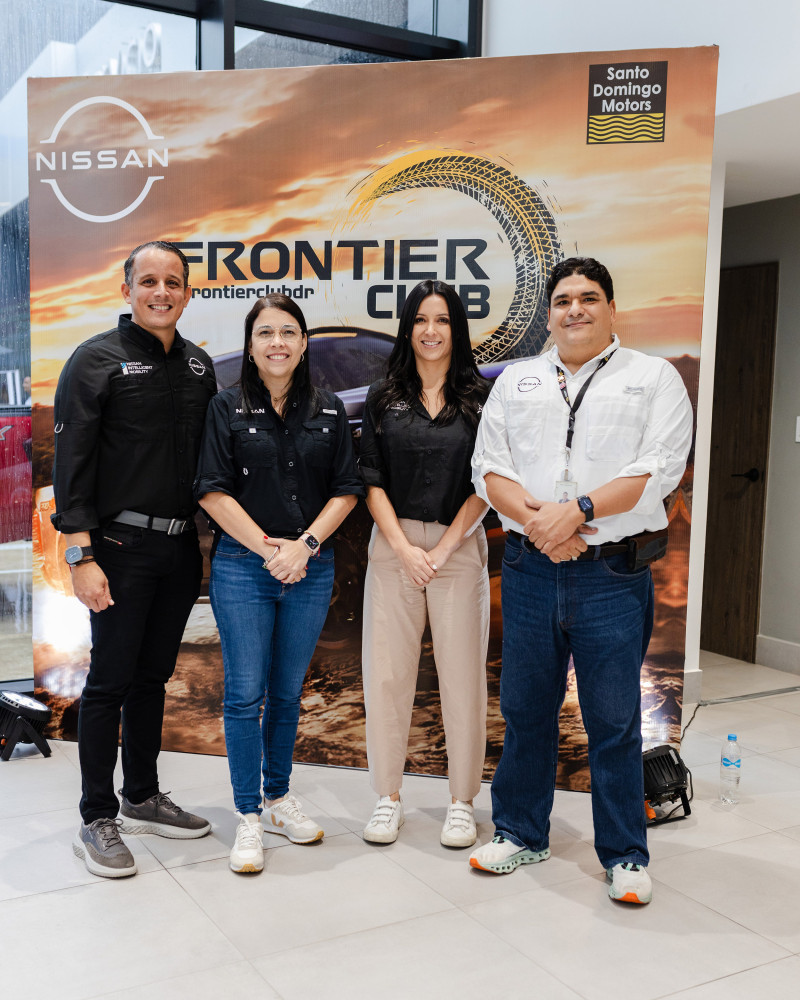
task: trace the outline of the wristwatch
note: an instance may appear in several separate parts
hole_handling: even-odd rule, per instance
[[[318,555],[320,544],[319,540],[309,532],[306,532],[301,535],[301,539],[308,548],[313,556]]]
[[[93,561],[94,557],[93,550],[91,546],[82,547],[77,545],[71,545],[65,549],[65,557],[67,564],[71,567],[78,565],[84,561]]]
[[[594,509],[592,501],[588,495],[583,495],[576,498],[580,509],[584,516],[584,523],[590,522],[594,517]]]

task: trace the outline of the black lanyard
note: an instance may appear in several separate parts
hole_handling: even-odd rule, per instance
[[[597,372],[611,359],[613,351],[600,360],[594,370],[585,381],[576,398],[574,405],[570,401],[566,384],[566,377],[564,372],[560,367],[556,366],[558,384],[563,397],[569,408],[569,416],[566,440],[566,452],[568,461],[574,433],[575,417],[592,380]]]

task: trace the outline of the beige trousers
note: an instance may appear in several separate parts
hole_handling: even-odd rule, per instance
[[[472,800],[480,786],[485,754],[487,697],[486,662],[489,632],[489,583],[487,567],[487,541],[481,525],[463,543],[427,587],[416,587],[407,577],[387,540],[375,525],[369,547],[369,565],[366,573],[362,654],[368,761],[372,788],[383,797],[401,788],[416,688],[422,633],[429,617],[439,686],[448,760],[450,793],[457,799]],[[400,518],[401,527],[410,543],[428,551],[436,545],[448,526]]]

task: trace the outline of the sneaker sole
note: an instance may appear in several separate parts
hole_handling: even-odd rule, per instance
[[[316,834],[308,838],[302,839],[291,836],[286,830],[278,828],[274,826],[264,824],[264,832],[279,835],[285,837],[293,844],[304,845],[315,843],[321,841],[324,837],[324,830],[320,829]]]
[[[473,846],[477,841],[477,831],[475,836],[470,839],[460,838],[462,839],[451,838],[447,840],[444,834],[440,838],[440,845],[451,848],[461,848],[461,849]]]
[[[470,867],[494,874],[507,874],[513,872],[518,866],[543,862],[550,857],[550,848],[543,851],[535,852],[525,849],[518,852],[503,861],[488,865],[481,865],[476,858],[469,858]]]
[[[612,895],[611,890],[609,890],[609,897],[615,902],[639,904],[644,905],[650,903],[652,899],[652,894],[645,898],[640,898],[635,892],[629,892],[624,895],[619,897]]]
[[[366,827],[362,833],[363,840],[370,843],[389,844],[396,842],[399,834],[399,830],[404,824],[404,817],[398,821],[398,829],[394,833],[388,832],[385,834],[377,832],[370,832]]]
[[[256,874],[263,871],[263,863],[259,866],[254,863],[246,863],[238,867],[234,866],[235,865],[230,861],[229,866],[232,872],[239,874]]]
[[[85,848],[83,841],[76,837],[72,845],[73,852],[75,856],[84,862],[86,867],[89,872],[100,877],[117,878],[128,877],[137,874],[138,870],[135,861],[132,867],[121,869],[105,867],[95,862]]]
[[[179,828],[168,824],[140,821],[126,817],[119,813],[122,820],[121,831],[128,834],[151,834],[169,839],[198,839],[208,834],[211,830],[211,824],[207,823],[205,827],[194,829]]]

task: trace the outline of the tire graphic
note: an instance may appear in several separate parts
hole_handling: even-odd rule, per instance
[[[496,330],[475,349],[476,362],[484,363],[513,356],[522,357],[539,353],[547,342],[545,288],[547,277],[554,264],[564,257],[553,215],[535,190],[507,169],[485,158],[456,152],[426,150],[400,157],[365,178],[349,215],[366,215],[371,202],[393,193],[419,188],[442,188],[462,192],[481,204],[491,213],[509,240],[515,264],[515,289],[507,314]]]

